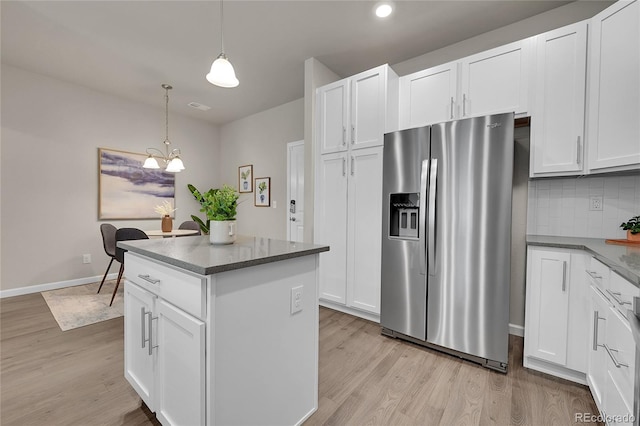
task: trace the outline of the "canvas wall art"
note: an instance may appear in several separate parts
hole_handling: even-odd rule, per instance
[[[109,149],[99,148],[99,219],[158,219],[157,215],[154,208],[168,199],[175,208],[175,175],[160,169],[145,169],[141,166],[148,155]]]
[[[253,192],[252,182],[253,182],[253,165],[246,165],[238,167],[238,176],[239,184],[238,193],[248,193]]]
[[[258,207],[269,207],[271,203],[270,202],[270,194],[271,190],[269,177],[265,177],[261,178],[255,178],[255,200],[254,204]]]

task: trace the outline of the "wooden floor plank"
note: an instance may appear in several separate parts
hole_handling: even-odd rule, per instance
[[[526,369],[522,365],[522,339],[511,336],[509,374],[503,375],[443,353],[381,335],[377,324],[322,307],[320,311],[319,376],[319,409],[307,420],[306,425],[390,425],[397,426],[461,424],[497,425],[538,425],[542,424],[573,425],[576,413],[597,413],[588,388]],[[60,330],[42,297],[37,294],[0,299],[0,423],[4,426],[43,425],[155,425],[159,424],[123,377],[123,319],[119,318],[64,332]]]

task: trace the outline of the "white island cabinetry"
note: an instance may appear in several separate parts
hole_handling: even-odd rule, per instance
[[[163,425],[300,424],[318,408],[318,307],[317,303],[318,255],[329,247],[252,237],[239,237],[235,244],[227,246],[211,246],[207,236],[176,239],[170,242],[152,240],[118,243],[126,249],[125,314],[125,377]]]

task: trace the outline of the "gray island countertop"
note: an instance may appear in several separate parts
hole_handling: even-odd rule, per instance
[[[533,235],[527,235],[526,239],[528,245],[542,246],[585,250],[595,256],[595,258],[608,266],[620,275],[636,286],[640,288],[640,247],[625,245],[607,244],[604,239],[573,237]]]
[[[209,242],[209,235],[201,236],[170,238],[127,241],[118,242],[117,246],[132,252],[202,275],[207,275],[269,263],[329,251],[329,246],[278,240],[260,237],[238,236],[235,244],[223,245],[214,245]]]

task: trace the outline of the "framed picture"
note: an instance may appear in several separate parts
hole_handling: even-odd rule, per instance
[[[175,207],[175,175],[160,169],[145,169],[141,166],[148,155],[123,151],[99,148],[99,209],[99,219],[158,219],[159,215],[155,211],[155,207],[167,200]]]
[[[270,177],[264,177],[262,178],[255,178],[255,201],[254,203],[256,207],[270,207]]]
[[[253,165],[246,165],[238,167],[238,179],[239,183],[238,190],[239,193],[248,193],[253,192],[252,182],[253,182]]]

